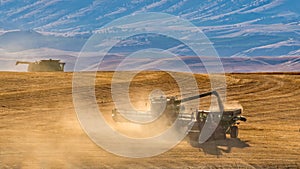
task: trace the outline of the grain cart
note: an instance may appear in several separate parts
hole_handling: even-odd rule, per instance
[[[215,127],[214,131],[210,138],[214,140],[226,139],[226,134],[230,134],[231,138],[238,138],[238,126],[241,121],[246,121],[245,117],[241,116],[243,110],[239,108],[235,109],[225,109],[222,101],[217,91],[212,91],[182,99],[176,99],[176,97],[165,97],[151,98],[150,111],[142,114],[137,112],[134,113],[125,111],[127,117],[134,116],[142,116],[142,118],[146,118],[155,115],[163,109],[164,111],[162,115],[166,116],[171,125],[177,117],[181,121],[183,125],[189,125],[188,137],[192,140],[198,141],[199,136],[203,128],[204,124],[210,120],[218,119],[219,123]],[[184,109],[185,109],[183,103],[193,100],[209,96],[213,95],[217,98],[218,106],[219,111],[196,110],[191,113],[187,113]],[[116,109],[112,109],[112,117],[114,121],[119,122],[123,122],[128,121],[122,116],[120,114]]]
[[[51,72],[60,71],[64,71],[64,69],[65,63],[61,62],[59,61],[61,60],[54,60],[50,59],[48,60],[43,60],[32,62],[22,61],[18,61],[17,60],[16,65],[21,64],[28,64],[28,72]]]

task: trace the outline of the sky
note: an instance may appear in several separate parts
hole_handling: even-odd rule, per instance
[[[105,26],[123,17],[152,12],[166,14],[174,16],[191,23],[195,27],[199,28],[208,39],[220,57],[224,58],[247,57],[251,58],[260,57],[298,57],[300,53],[300,1],[296,0],[206,0],[199,1],[189,0],[126,0],[122,1],[114,0],[98,0],[94,1],[88,0],[83,1],[79,0],[42,0],[38,1],[30,0],[2,0],[0,7],[0,58],[5,61],[10,60],[12,62],[17,59],[30,60],[49,57],[49,53],[61,59],[68,60],[73,57],[78,57],[83,48],[90,38]],[[126,53],[148,48],[156,48],[165,49],[179,55],[196,55],[185,45],[176,41],[181,40],[168,37],[148,35],[146,37],[136,35],[118,43],[124,46],[114,46],[115,53]]]

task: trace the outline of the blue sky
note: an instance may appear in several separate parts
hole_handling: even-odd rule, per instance
[[[215,48],[221,57],[258,57],[262,56],[275,57],[289,57],[300,56],[300,1],[296,0],[203,0],[199,1],[189,0],[99,0],[95,1],[87,0],[42,0],[38,1],[30,0],[2,0],[0,7],[0,57],[18,58],[20,53],[28,58],[42,55],[50,52],[56,55],[65,55],[76,56],[90,36],[103,26],[121,17],[146,12],[161,12],[177,16],[192,23],[201,29],[213,44]],[[172,46],[172,51],[181,54],[187,50],[183,45]],[[147,47],[153,47],[150,42]],[[184,53],[188,55],[191,53]]]

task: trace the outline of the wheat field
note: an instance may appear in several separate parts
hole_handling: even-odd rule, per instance
[[[226,98],[228,102],[238,102],[243,108],[243,115],[248,118],[247,122],[240,124],[239,139],[229,139],[207,143],[195,148],[185,139],[172,149],[157,156],[146,158],[127,158],[117,156],[104,150],[91,141],[82,129],[76,115],[72,97],[72,73],[28,73],[0,72],[0,168],[300,168],[300,73],[278,73],[226,74]],[[144,104],[139,102],[148,98],[151,91],[157,88],[162,89],[166,95],[178,94],[178,87],[174,79],[166,73],[160,72],[145,72],[137,75],[130,84],[130,96],[134,105]],[[95,91],[99,108],[108,122],[112,122],[110,113],[113,108],[113,103],[111,95],[111,79],[114,72],[97,72],[95,84]],[[210,83],[207,75],[195,75],[201,93],[210,90]],[[185,73],[177,73],[181,76],[185,76]]]

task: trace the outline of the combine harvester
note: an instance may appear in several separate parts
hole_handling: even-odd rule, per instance
[[[59,61],[61,60],[54,60],[50,59],[48,60],[42,60],[34,62],[30,62],[18,61],[17,60],[16,65],[21,64],[28,64],[27,72],[54,72],[58,71],[63,72],[64,70],[65,63],[61,62]]]
[[[240,123],[240,121],[246,121],[245,117],[240,115],[242,114],[242,108],[230,109],[225,109],[222,101],[217,91],[210,91],[202,94],[186,98],[180,100],[175,97],[155,97],[151,99],[150,111],[144,113],[123,111],[122,113],[126,112],[124,117],[116,109],[112,109],[112,117],[115,122],[130,122],[127,117],[136,117],[140,116],[140,119],[150,119],[154,116],[157,116],[157,112],[160,112],[161,109],[163,109],[163,113],[167,118],[171,125],[178,117],[179,123],[180,121],[183,127],[188,126],[188,135],[191,141],[195,142],[199,142],[199,136],[206,122],[209,122],[216,121],[220,122],[214,127],[214,131],[208,140],[221,140],[226,139],[226,134],[230,134],[231,138],[238,138],[238,126]],[[198,110],[188,113],[185,112],[183,103],[205,97],[210,96],[213,95],[217,98],[218,106],[219,111],[214,111]]]

